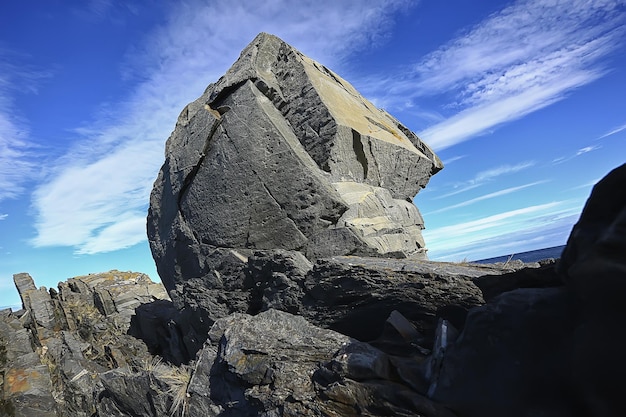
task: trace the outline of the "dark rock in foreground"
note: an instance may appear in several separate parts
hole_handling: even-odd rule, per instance
[[[110,369],[143,367],[153,359],[145,344],[127,333],[135,308],[143,304],[168,297],[163,286],[152,282],[145,274],[128,272],[111,271],[106,273],[73,278],[59,284],[58,289],[36,288],[32,278],[26,273],[15,274],[14,280],[22,299],[24,309],[14,312],[5,309],[0,316],[0,342],[3,394],[2,415],[23,417],[64,416],[90,417],[95,414],[102,380]]]
[[[558,275],[554,270],[538,274],[521,271],[497,284],[491,276],[474,280],[492,290],[500,286],[514,290],[496,295],[487,305],[471,310],[458,340],[448,346],[443,357],[438,379],[430,388],[431,398],[448,406],[462,416],[474,417],[521,416],[626,416],[624,401],[626,364],[622,351],[626,338],[621,329],[626,319],[626,305],[623,301],[626,294],[626,164],[610,173],[595,186],[579,220],[573,230],[558,267]],[[540,288],[512,289],[511,283],[527,283],[531,280]],[[554,288],[542,288],[556,282],[555,278],[561,279],[564,285]]]

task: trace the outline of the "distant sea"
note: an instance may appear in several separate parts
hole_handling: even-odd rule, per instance
[[[540,260],[551,258],[560,258],[565,246],[566,245],[559,246],[519,253],[516,253],[485,259],[474,261],[476,263],[490,263],[505,262],[508,260],[516,260],[518,259],[524,262],[536,262]]]

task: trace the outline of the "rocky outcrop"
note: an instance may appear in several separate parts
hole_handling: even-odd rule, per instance
[[[435,417],[624,416],[622,394],[626,388],[620,376],[626,369],[621,348],[626,341],[619,329],[626,317],[621,301],[624,261],[618,255],[623,243],[621,209],[597,215],[608,226],[596,235],[591,248],[582,246],[557,269],[553,261],[504,269],[504,265],[478,265],[364,257],[330,257],[312,263],[300,252],[283,250],[257,251],[245,259],[237,252],[214,273],[212,293],[200,289],[207,277],[189,281],[187,300],[196,300],[180,311],[166,297],[164,288],[140,274],[114,272],[71,279],[54,290],[37,289],[27,273],[14,276],[26,309],[0,312],[1,416],[159,417],[166,416],[291,416],[396,415]],[[613,194],[594,191],[586,207],[603,207],[602,197]],[[590,227],[585,212],[576,228]],[[615,181],[617,194],[623,190],[624,182]],[[171,295],[180,297],[181,286]]]
[[[424,222],[411,200],[443,164],[427,145],[389,114],[376,108],[343,79],[322,65],[310,59],[274,36],[262,33],[245,48],[239,59],[218,82],[210,85],[202,96],[184,109],[166,146],[165,161],[153,188],[148,218],[148,235],[159,274],[169,291],[188,279],[208,276],[236,257],[248,257],[253,250],[283,249],[300,251],[312,260],[337,255],[365,255],[425,259],[425,247],[421,234]]]
[[[145,274],[115,271],[110,272],[73,278],[59,284],[58,289],[37,288],[32,278],[26,273],[16,274],[13,278],[25,308],[18,311],[4,310],[0,316],[0,344],[2,376],[2,415],[30,417],[67,416],[93,416],[98,399],[93,396],[101,388],[101,376],[111,369],[141,367],[152,358],[144,342],[126,334],[137,306],[160,299],[167,300],[168,296],[161,284],[153,283]]]
[[[450,412],[418,393],[412,385],[418,383],[401,358],[392,357],[373,347],[332,331],[313,326],[302,318],[275,310],[269,310],[256,316],[234,315],[218,321],[211,330],[209,340],[199,357],[195,373],[203,377],[193,378],[189,386],[188,413],[193,416],[287,415],[296,416],[389,415],[410,415],[451,416]],[[420,364],[417,360],[412,362],[414,373],[418,372]],[[206,394],[210,386],[211,398]]]
[[[212,320],[204,335],[191,325],[203,319],[187,310],[178,311],[167,298],[163,285],[153,283],[143,274],[114,271],[69,279],[54,289],[37,288],[29,274],[16,274],[14,278],[25,308],[19,311],[4,310],[0,315],[0,364],[2,392],[0,415],[39,417],[169,416],[310,415],[398,415],[451,416],[450,411],[427,398],[429,357],[437,315],[455,315],[441,307],[457,306],[463,316],[471,306],[481,304],[481,293],[470,281],[474,277],[502,272],[491,267],[441,264],[437,273],[433,269],[435,263],[375,258],[337,257],[313,265],[298,252],[280,250],[258,253],[249,258],[245,279],[251,293],[232,298],[248,301],[246,309],[256,308],[256,314],[234,313]],[[367,344],[347,335],[352,333],[375,340]],[[219,312],[218,299],[197,302],[215,304]],[[292,310],[296,315],[275,309]],[[324,327],[334,327],[345,334]]]
[[[484,303],[482,291],[472,282],[473,278],[505,274],[507,270],[485,266],[392,259],[357,257],[336,257],[319,260],[313,265],[299,252],[275,250],[271,251],[257,251],[244,262],[240,260],[240,268],[217,271],[203,279],[191,279],[171,293],[175,305],[183,305],[178,320],[187,328],[180,334],[193,335],[194,343],[187,343],[185,349],[191,353],[189,360],[200,348],[214,322],[233,313],[257,314],[270,309],[277,309],[302,316],[315,325],[335,330],[362,341],[371,341],[377,338],[384,329],[385,322],[392,311],[397,310],[422,334],[421,343],[429,349],[432,345],[438,318],[443,317],[461,326],[469,309]]]
[[[69,279],[54,289],[37,288],[28,273],[13,277],[23,302],[22,311],[0,310],[0,416],[63,417],[347,416],[502,417],[626,416],[624,401],[626,364],[621,351],[626,338],[620,330],[626,317],[623,299],[626,279],[626,164],[611,173],[595,187],[559,263],[479,265],[425,261],[421,234],[422,220],[410,199],[441,166],[436,156],[403,126],[359,96],[347,82],[271,35],[260,34],[224,76],[184,110],[167,145],[166,160],[153,189],[148,224],[151,247],[165,286],[151,282],[144,274],[114,271]]]

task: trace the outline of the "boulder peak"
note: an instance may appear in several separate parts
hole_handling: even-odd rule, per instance
[[[280,249],[301,251],[310,259],[339,255],[362,255],[424,259],[426,250],[422,237],[423,221],[412,199],[443,166],[432,150],[413,133],[385,111],[378,109],[345,80],[321,64],[307,57],[275,36],[261,32],[243,51],[232,67],[197,100],[184,108],[166,145],[165,162],[153,188],[148,219],[148,233],[153,255],[164,284],[171,290],[177,282],[205,275],[215,268],[209,260],[216,251],[234,250],[247,256],[254,250]]]

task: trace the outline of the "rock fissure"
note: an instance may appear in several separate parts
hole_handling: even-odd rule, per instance
[[[367,180],[368,172],[368,161],[365,155],[363,146],[361,136],[356,130],[352,129],[352,145],[355,156],[357,161],[358,161],[362,168],[363,177],[363,181]]]
[[[220,112],[217,119],[213,122],[208,135],[204,142],[204,145],[198,159],[184,179],[179,193],[178,204],[179,211],[184,218],[184,211],[181,207],[181,202],[184,198],[189,187],[198,173],[203,162],[209,153],[210,151],[210,145],[213,138],[220,126],[222,121]]]
[[[369,152],[371,156],[371,159],[375,167],[376,174],[379,179],[380,179],[380,170],[376,156],[376,154],[373,150],[372,141],[371,141],[368,136],[368,146]],[[381,186],[385,186],[383,182],[379,180],[381,185]]]

